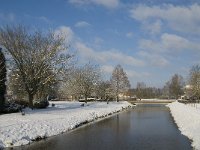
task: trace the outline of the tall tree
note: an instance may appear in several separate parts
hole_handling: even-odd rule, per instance
[[[143,82],[137,82],[136,89],[136,93],[137,97],[141,100],[141,98],[145,98],[144,97],[146,86],[147,85]]]
[[[169,94],[177,99],[178,99],[178,97],[182,95],[184,93],[183,90],[184,83],[183,78],[181,75],[176,74],[174,75],[173,75],[169,83]]]
[[[98,97],[104,100],[107,100],[109,96],[110,82],[108,81],[101,81],[98,85],[96,89],[96,91],[97,97]]]
[[[6,83],[6,66],[5,59],[4,55],[2,51],[2,48],[0,48],[0,112],[2,112],[4,107],[5,101],[6,86],[5,81]]]
[[[121,66],[122,65],[117,65],[114,69],[112,73],[111,82],[111,86],[115,94],[117,101],[118,103],[119,101],[119,95],[120,93],[124,93],[126,91],[130,88],[130,83],[129,81],[126,73]]]
[[[200,65],[196,65],[192,67],[190,71],[189,82],[192,88],[192,92],[194,96],[196,96],[200,98]]]
[[[72,95],[80,95],[84,96],[86,104],[89,96],[91,96],[92,93],[95,92],[95,88],[96,88],[99,82],[101,77],[101,73],[99,67],[90,63],[89,63],[81,67],[77,68],[72,71],[72,73],[66,82],[68,92]]]
[[[20,26],[8,26],[0,28],[0,45],[4,46],[7,51],[9,52],[12,57],[13,61],[13,68],[18,70],[17,74],[21,79],[21,83],[28,95],[29,102],[29,106],[33,108],[33,100],[36,93],[43,87],[54,79],[57,74],[61,69],[67,58],[69,58],[69,55],[65,55],[61,52],[67,50],[65,46],[64,40],[62,36],[56,35],[52,32],[45,33],[45,34],[39,31],[35,31],[29,32],[27,28],[19,25]]]

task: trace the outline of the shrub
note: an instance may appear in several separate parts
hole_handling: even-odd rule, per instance
[[[40,109],[48,107],[49,103],[47,100],[37,100],[33,101],[33,107],[36,108]]]
[[[3,113],[14,113],[19,112],[22,108],[22,106],[12,102],[7,102],[5,105],[4,110],[3,108]]]

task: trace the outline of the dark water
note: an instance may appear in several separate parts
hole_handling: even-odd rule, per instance
[[[190,141],[186,137],[182,135],[173,121],[168,108],[163,105],[147,105],[140,105],[133,109],[129,111],[121,113],[110,118],[89,125],[69,133],[64,134],[38,142],[32,144],[28,146],[20,147],[20,149],[25,149],[36,150],[40,149],[57,150],[187,150],[192,149]]]

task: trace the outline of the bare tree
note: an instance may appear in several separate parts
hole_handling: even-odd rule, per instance
[[[89,63],[81,67],[77,68],[72,72],[71,76],[68,80],[67,82],[68,87],[68,91],[70,91],[71,95],[80,95],[84,96],[86,104],[88,97],[95,91],[96,85],[97,87],[99,80],[100,82],[101,75],[99,67],[90,63]]]
[[[29,32],[26,27],[22,26],[8,26],[0,28],[0,43],[9,53],[12,57],[13,61],[13,68],[18,69],[17,76],[20,77],[24,88],[28,95],[29,102],[29,106],[33,108],[33,100],[36,93],[40,90],[42,90],[41,87],[52,81],[57,73],[62,69],[63,64],[69,56],[69,55],[66,56],[61,52],[67,49],[64,45],[64,40],[60,35],[55,36],[54,32],[49,32],[45,34],[39,31]]]
[[[109,92],[109,91],[111,87],[110,82],[108,81],[101,81],[98,85],[96,89],[97,96],[102,99],[104,100],[108,100],[110,95]]]
[[[184,93],[183,90],[184,83],[183,78],[181,75],[175,74],[175,76],[174,74],[169,82],[169,94],[177,99],[178,99],[179,95],[180,96]]]
[[[112,73],[111,81],[111,85],[116,97],[118,103],[119,101],[119,95],[120,93],[124,93],[126,91],[130,88],[130,83],[127,76],[126,72],[124,72],[123,67],[122,69],[121,65],[117,65],[114,69]]]
[[[200,97],[200,65],[196,65],[192,67],[190,71],[189,82],[192,88],[192,91],[193,95],[198,97],[199,99]]]
[[[6,85],[5,86],[6,78],[6,69],[5,58],[1,48],[0,49],[0,112],[2,112],[4,107],[5,101]]]
[[[20,75],[19,77],[19,71],[20,70],[16,69],[13,68],[10,72],[8,76],[8,80],[9,80],[7,88],[9,92],[10,91],[11,91],[12,99],[16,100],[25,101],[26,101],[27,95],[26,91],[25,90],[24,84],[20,84],[22,83],[22,79]]]
[[[144,92],[145,88],[146,90],[146,84],[143,82],[137,82],[136,89],[136,93],[137,97],[141,100],[141,99],[144,95],[145,90]]]
[[[74,67],[72,69],[67,72],[65,72],[65,75],[63,85],[62,83],[61,88],[62,94],[65,99],[68,98],[72,99],[73,100],[77,100],[75,99],[80,98],[81,94],[81,93],[78,81],[79,79],[79,69]]]

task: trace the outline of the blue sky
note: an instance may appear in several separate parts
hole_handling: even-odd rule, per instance
[[[162,87],[170,78],[173,74],[178,73],[182,75],[187,80],[190,67],[196,64],[200,64],[200,5],[198,1],[192,0],[115,0],[42,0],[38,1],[34,0],[0,0],[0,25],[13,24],[24,24],[31,27],[46,31],[50,29],[60,33],[61,30],[63,34],[67,38],[66,42],[71,45],[70,49],[76,51],[77,57],[80,63],[85,63],[88,61],[97,62],[104,71],[108,80],[113,69],[117,64],[121,64],[124,69],[127,73],[133,87],[135,87],[136,83],[141,81],[145,82],[148,86]]]

